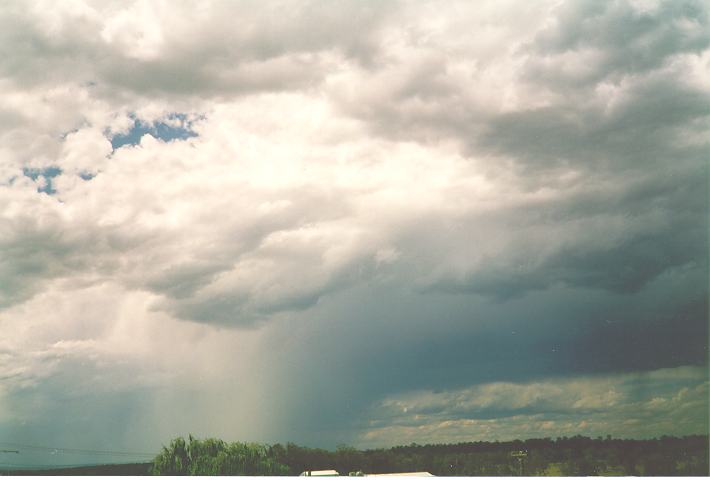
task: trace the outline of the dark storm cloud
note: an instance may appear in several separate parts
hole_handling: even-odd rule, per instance
[[[704,272],[688,271],[675,273],[648,286],[643,292],[621,295],[581,289],[552,289],[501,303],[478,301],[471,297],[431,294],[413,298],[411,293],[378,292],[376,287],[344,294],[336,301],[323,301],[320,310],[300,317],[298,331],[285,328],[275,341],[274,368],[283,378],[298,377],[296,384],[283,382],[273,389],[280,420],[294,432],[300,432],[316,444],[332,444],[344,441],[355,442],[356,432],[366,429],[367,410],[373,403],[389,396],[424,389],[443,392],[494,382],[522,382],[541,381],[550,377],[574,379],[581,375],[609,375],[619,372],[634,372],[688,365],[704,366],[707,361],[707,301],[702,287]],[[492,406],[489,417],[504,416],[504,409]],[[624,413],[618,413],[619,422],[624,418]]]
[[[588,288],[599,288],[618,293],[636,292],[653,279],[669,270],[686,267],[700,271],[707,270],[707,217],[706,213],[707,189],[706,181],[707,169],[699,165],[681,169],[670,167],[657,175],[634,176],[625,184],[611,182],[601,188],[583,187],[563,199],[524,206],[508,212],[502,210],[496,213],[505,219],[510,231],[523,238],[543,227],[552,232],[576,231],[572,241],[567,240],[551,252],[545,245],[531,241],[523,241],[506,256],[488,259],[462,278],[451,277],[437,282],[430,288],[452,291],[479,293],[501,299],[511,298],[532,290],[548,288],[559,284]],[[549,238],[551,244],[558,241],[554,238]]]

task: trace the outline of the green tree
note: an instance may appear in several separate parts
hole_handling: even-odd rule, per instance
[[[213,439],[198,440],[190,435],[187,442],[181,437],[172,440],[168,447],[164,447],[158,456],[154,459],[152,471],[153,475],[285,475],[289,473],[288,468],[274,459],[272,455],[273,451],[267,446],[254,443],[227,443],[221,440]]]

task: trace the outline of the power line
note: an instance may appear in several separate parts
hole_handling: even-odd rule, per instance
[[[153,453],[139,452],[116,451],[102,450],[97,450],[81,449],[60,447],[33,445],[24,444],[9,442],[0,442],[0,445],[10,447],[35,451],[42,451],[54,453],[80,454],[83,455],[99,455],[122,456],[129,456],[154,457],[158,454]],[[13,452],[19,453],[17,450]]]

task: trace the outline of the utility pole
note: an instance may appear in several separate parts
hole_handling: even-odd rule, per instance
[[[524,461],[525,459],[528,455],[527,451],[519,450],[521,451],[515,451],[511,452],[511,456],[517,459],[519,464],[519,475],[523,477],[524,469]]]

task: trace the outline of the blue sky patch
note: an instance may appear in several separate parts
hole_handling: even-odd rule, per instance
[[[46,186],[38,187],[37,192],[44,192],[50,195],[56,193],[52,181],[54,177],[62,174],[61,168],[54,166],[43,168],[33,168],[23,167],[23,175],[33,180],[37,180],[40,176],[44,177],[46,181]]]
[[[192,121],[188,120],[186,114],[175,113],[167,116],[166,121],[162,122],[161,121],[150,123],[134,118],[134,125],[127,133],[114,135],[111,139],[112,148],[115,150],[125,145],[135,145],[139,143],[142,136],[146,134],[150,134],[159,139],[164,141],[181,140],[198,136],[191,128]],[[177,126],[172,124],[177,122]]]

